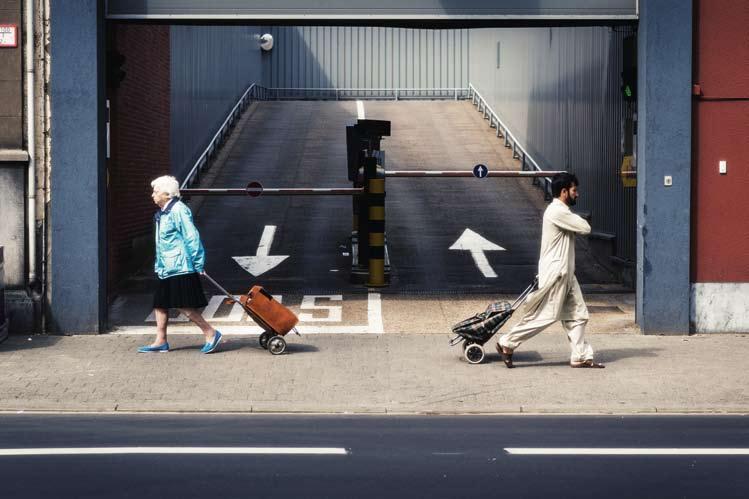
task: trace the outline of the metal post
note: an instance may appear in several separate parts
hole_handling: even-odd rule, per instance
[[[373,161],[368,161],[365,167],[367,171],[367,197],[369,217],[369,232],[368,236],[369,248],[369,275],[367,286],[372,287],[386,287],[385,278],[385,177],[384,170]]]
[[[3,246],[0,246],[0,342],[4,341],[7,337],[8,333],[8,320],[6,316],[5,307],[4,264],[4,251]]]

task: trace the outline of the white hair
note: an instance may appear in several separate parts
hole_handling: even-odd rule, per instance
[[[180,197],[179,184],[177,180],[174,176],[165,175],[157,178],[150,183],[152,187],[159,192],[167,193],[170,198]]]

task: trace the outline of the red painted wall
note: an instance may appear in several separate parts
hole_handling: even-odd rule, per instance
[[[692,239],[692,282],[749,282],[749,27],[749,0],[695,0],[694,65],[694,83],[700,86],[702,95],[695,97],[693,109]],[[719,160],[727,160],[727,175],[719,174]]]
[[[108,221],[109,289],[114,291],[121,278],[148,260],[148,250],[152,244],[152,217],[156,208],[150,198],[151,188],[150,181],[157,176],[169,173],[170,155],[170,26],[150,25],[109,25],[109,47],[118,50],[126,59],[122,68],[127,75],[117,88],[108,88],[107,93],[110,100],[111,134],[110,158],[108,162]]]

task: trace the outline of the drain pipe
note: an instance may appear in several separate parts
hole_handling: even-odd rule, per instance
[[[25,60],[27,127],[28,173],[27,211],[28,215],[27,223],[28,251],[28,281],[29,287],[33,291],[37,284],[36,235],[36,184],[35,153],[35,85],[34,46],[34,0],[28,0],[24,2],[25,18],[24,42],[25,48]]]

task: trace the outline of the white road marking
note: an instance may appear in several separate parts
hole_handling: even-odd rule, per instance
[[[344,448],[324,447],[86,447],[78,448],[73,447],[69,448],[18,448],[0,449],[0,456],[42,456],[65,455],[81,455],[146,454],[229,454],[252,455],[347,455],[348,451]]]
[[[331,301],[343,301],[342,295],[305,295],[300,306],[300,310],[327,310],[329,314],[325,317],[315,317],[310,313],[304,313],[300,312],[298,316],[300,322],[342,322],[342,307],[337,305],[322,305],[316,304],[316,299],[327,299]]]
[[[449,249],[452,250],[466,250],[470,252],[480,272],[487,278],[496,278],[497,275],[489,263],[485,253],[487,251],[505,251],[505,248],[497,245],[486,239],[477,233],[467,228]]]
[[[275,225],[266,225],[265,227],[255,256],[236,256],[232,257],[241,267],[255,277],[259,276],[275,267],[289,257],[289,255],[270,255],[270,250],[276,229]]]
[[[356,101],[357,105],[357,115],[358,119],[365,119],[365,114],[364,105],[362,100],[358,100]]]
[[[343,301],[343,295],[305,295],[302,300],[301,310],[318,309],[329,309],[329,318],[319,319],[314,318],[309,314],[299,313],[300,323],[297,328],[301,334],[384,334],[381,298],[380,293],[368,293],[367,302],[367,325],[319,325],[304,325],[305,322],[325,321],[330,322],[342,322],[342,307],[335,305],[315,305],[315,298],[328,298],[335,301]],[[210,322],[223,323],[234,323],[219,326],[222,334],[241,336],[255,336],[260,334],[264,331],[254,323],[239,304],[233,304],[230,313],[227,317],[215,317],[216,312],[226,298],[224,295],[213,295],[209,301],[208,305],[202,312],[203,317]],[[119,326],[116,331],[110,334],[133,335],[153,335],[153,326]],[[192,328],[183,330],[173,328],[169,330],[169,335],[196,335],[200,333]],[[156,321],[152,311],[145,321],[151,323]],[[273,295],[278,302],[283,302],[283,295]],[[170,323],[177,320],[170,318]],[[247,321],[247,325],[240,324]]]
[[[321,334],[365,334],[376,333],[369,326],[363,325],[341,326],[323,326],[297,325],[296,328],[302,335]],[[259,336],[263,331],[259,326],[243,325],[221,325],[217,327],[225,337],[237,336],[241,337],[246,336],[250,337],[255,336]],[[119,326],[116,331],[108,334],[121,335],[148,336],[154,336],[154,331],[153,326]],[[202,336],[201,332],[193,327],[187,328],[170,328],[168,333],[170,337],[175,336]]]
[[[380,293],[368,293],[368,323],[369,333],[376,334],[383,334],[384,332],[382,312],[381,297]]]
[[[625,455],[661,456],[684,455],[692,456],[701,455],[749,455],[749,448],[507,448],[503,449],[509,454],[516,455]]]
[[[186,323],[190,321],[187,317],[180,313],[177,317],[169,317],[169,323],[182,322]],[[155,312],[152,310],[148,316],[146,317],[145,322],[156,322],[155,316]]]

